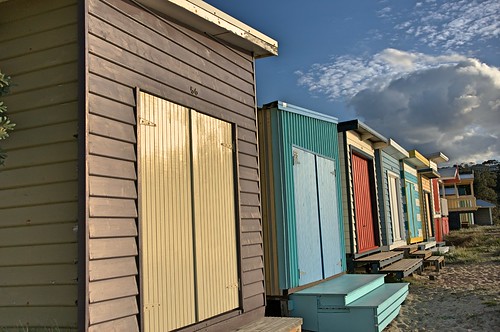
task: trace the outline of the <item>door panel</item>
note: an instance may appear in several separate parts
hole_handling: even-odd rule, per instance
[[[398,189],[400,185],[399,178],[389,175],[388,174],[389,190],[390,207],[392,227],[393,242],[402,240],[401,220],[402,218],[400,210],[400,193]]]
[[[239,304],[239,288],[238,275],[233,148],[232,125],[151,95],[140,92],[139,123],[138,127],[139,181],[140,185],[139,206],[141,252],[141,271],[142,317],[145,331],[169,331],[189,325],[237,308]]]
[[[424,191],[423,196],[423,214],[425,218],[426,227],[427,231],[427,238],[430,238],[434,236],[433,225],[432,215],[431,210],[431,201],[430,194]]]
[[[410,239],[410,243],[419,242],[423,240],[422,229],[422,224],[421,220],[418,220],[417,213],[416,198],[417,192],[414,183],[406,181],[405,186],[407,205],[408,226]]]
[[[298,264],[300,277],[299,282],[300,286],[322,279],[323,274],[320,241],[319,217],[316,181],[315,158],[314,154],[293,147],[294,163],[293,169],[296,221],[296,233]]]
[[[238,307],[239,301],[237,251],[235,216],[232,137],[232,129],[229,123],[192,111],[193,182],[195,243],[196,267],[196,280],[198,299],[198,317],[200,321],[228,311]]]
[[[354,189],[356,235],[358,251],[360,253],[373,249],[377,247],[375,241],[372,199],[371,194],[368,161],[354,154],[352,156],[352,173]]]
[[[140,139],[138,150],[140,158],[140,195],[139,202],[140,224],[142,295],[142,311],[145,331],[167,331],[188,325],[196,322],[196,303],[194,289],[194,274],[191,200],[191,163],[189,137],[189,109],[149,95],[141,93],[138,131]]]
[[[335,171],[335,161],[316,156],[317,168],[317,176],[319,203],[320,225],[321,233],[324,278],[326,278],[342,272],[341,244],[339,227],[338,210],[337,187]]]

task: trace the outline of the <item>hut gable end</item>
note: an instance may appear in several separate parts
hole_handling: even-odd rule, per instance
[[[198,318],[206,327],[226,320],[224,327],[255,317],[256,312],[262,315],[265,301],[260,203],[260,195],[254,79],[254,57],[250,52],[233,48],[210,37],[178,24],[159,13],[132,2],[119,0],[89,0],[88,27],[88,92],[89,108],[88,129],[90,190],[89,195],[89,209],[94,233],[90,234],[90,265],[94,267],[93,275],[109,275],[108,285],[132,284],[130,276],[141,275],[140,266],[133,262],[140,261],[141,245],[141,190],[137,185],[142,181],[138,162],[141,139],[137,136],[139,121],[155,123],[155,119],[143,119],[137,116],[140,105],[137,99],[137,89],[161,100],[167,101],[189,110],[190,114],[202,114],[229,124],[232,129],[233,141],[225,144],[234,151],[236,219],[235,224],[238,257],[237,268],[240,272],[234,287],[240,286],[238,307],[216,320],[206,319],[202,312]],[[140,297],[141,285],[137,283],[127,294],[112,290],[107,297],[90,297],[90,329],[104,328],[110,320],[116,320],[136,329],[139,321],[136,317],[149,308],[141,307]],[[90,281],[89,290],[102,288],[102,280]],[[104,239],[108,225],[116,230],[115,236]],[[125,264],[134,268],[129,272],[122,271]],[[108,254],[100,255],[94,250],[105,250]],[[103,259],[113,264],[98,264]],[[111,271],[113,265],[117,272]],[[116,309],[121,317],[117,318]]]

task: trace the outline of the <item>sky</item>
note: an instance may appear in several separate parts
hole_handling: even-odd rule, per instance
[[[256,60],[257,98],[258,106],[278,100],[336,117],[341,121],[357,118],[388,138],[392,138],[408,150],[416,149],[424,155],[440,151],[450,158],[449,164],[468,162],[480,162],[490,159],[500,159],[500,0],[462,0],[450,1],[428,0],[359,0],[353,1],[331,0],[207,0],[208,3],[279,42],[278,56]]]

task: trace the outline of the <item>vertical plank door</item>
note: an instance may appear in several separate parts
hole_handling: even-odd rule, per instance
[[[389,190],[390,208],[392,228],[393,242],[396,242],[402,240],[401,220],[402,218],[400,211],[400,205],[401,205],[399,193],[400,193],[398,189],[400,185],[400,179],[394,176],[388,175]]]
[[[355,209],[356,238],[358,249],[358,253],[362,253],[376,248],[375,237],[375,231],[373,215],[373,209],[370,184],[369,169],[368,160],[365,159],[353,153],[352,158],[352,172],[354,189]]]
[[[417,191],[413,182],[406,181],[405,185],[405,189],[407,202],[407,211],[408,227],[410,239],[410,243],[414,243],[419,242],[423,240],[422,229],[422,222],[418,218],[416,199]]]
[[[319,210],[321,235],[322,250],[324,279],[342,272],[342,246],[340,237],[338,209],[337,186],[335,165],[334,161],[316,155]]]
[[[235,209],[235,196],[233,169],[233,155],[232,128],[230,124],[206,115],[193,111],[192,116],[193,181],[195,245],[196,269],[196,284],[198,304],[198,317],[200,321],[237,308],[239,304],[239,295]]]
[[[315,160],[315,155],[297,148],[293,148],[294,163],[293,167],[294,185],[296,224],[296,238],[297,254],[299,273],[299,286],[304,285],[322,279],[323,272],[322,266],[319,219],[316,181]]]
[[[138,125],[139,143],[138,147],[140,176],[139,216],[140,220],[142,317],[145,331],[170,331],[196,322],[196,304],[194,284],[195,280],[192,227],[191,156],[190,146],[189,109],[141,92]]]

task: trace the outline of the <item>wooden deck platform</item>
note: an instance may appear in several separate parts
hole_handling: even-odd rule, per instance
[[[419,250],[412,252],[410,255],[411,257],[416,258],[426,259],[431,256],[432,256],[432,251],[428,250]]]
[[[413,252],[418,250],[418,244],[410,244],[412,245],[407,245],[398,247],[393,249],[393,251],[400,251],[404,252],[404,256],[405,258],[409,258],[409,255]]]
[[[298,332],[303,331],[301,327],[303,322],[302,318],[286,317],[263,317],[263,318],[248,324],[233,331],[242,332]]]
[[[381,273],[391,273],[395,275],[399,280],[409,275],[418,270],[419,272],[422,268],[423,260],[419,258],[414,258],[412,259],[403,259],[396,262],[384,268],[379,271]]]
[[[436,241],[425,241],[427,242],[418,243],[418,246],[419,250],[426,250],[434,247],[438,244],[437,243]]]
[[[435,255],[442,255],[450,251],[450,247],[446,246],[440,246],[438,247],[432,248],[431,250],[434,256]]]
[[[397,252],[390,251],[386,252],[382,252],[355,259],[354,262],[356,265],[360,265],[367,264],[370,266],[370,273],[378,273],[379,270],[384,267],[402,259],[403,259],[404,253],[402,252]]]
[[[424,260],[424,266],[430,266],[434,265],[436,272],[439,272],[441,268],[443,268],[445,265],[445,261],[444,256],[432,256]]]

